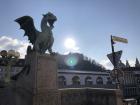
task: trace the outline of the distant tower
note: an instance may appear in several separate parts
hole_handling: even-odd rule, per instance
[[[140,64],[138,59],[136,57],[135,67],[140,67]]]
[[[126,67],[130,67],[130,65],[127,59],[126,61]]]

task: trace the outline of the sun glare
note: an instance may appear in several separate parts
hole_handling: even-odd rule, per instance
[[[67,38],[64,43],[64,45],[67,49],[71,49],[75,47],[75,40],[71,38]]]

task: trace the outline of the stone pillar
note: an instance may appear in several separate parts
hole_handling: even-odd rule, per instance
[[[123,96],[123,94],[121,90],[120,89],[116,89],[115,94],[116,92],[116,99],[117,105],[123,105],[123,100],[122,102]]]
[[[32,52],[26,56],[26,65],[30,64],[30,70],[22,76],[20,78],[17,84],[17,87],[22,87],[23,89],[22,93],[25,95],[25,99],[21,99],[23,102],[27,101],[27,104],[25,105],[59,105],[59,98],[57,80],[57,66],[56,59],[52,56],[45,54],[39,54],[35,52]],[[18,94],[18,98],[20,95],[21,94]],[[28,92],[25,94],[23,93]],[[21,105],[21,103],[18,104]]]

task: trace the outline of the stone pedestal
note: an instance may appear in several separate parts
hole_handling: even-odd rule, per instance
[[[41,55],[37,53],[34,52],[26,56],[26,65],[30,65],[30,67],[29,71],[26,71],[26,69],[21,77],[20,75],[20,78],[17,83],[17,87],[19,92],[17,92],[17,97],[21,97],[20,98],[21,101],[16,102],[19,103],[16,105],[22,105],[23,100],[25,102],[27,103],[23,105],[59,105],[59,97],[58,93],[57,76],[57,65],[56,61],[54,57],[46,54]],[[20,89],[21,88],[23,89]]]

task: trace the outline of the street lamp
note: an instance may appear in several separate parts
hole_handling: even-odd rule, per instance
[[[10,81],[10,72],[12,68],[12,67],[17,61],[20,56],[20,53],[14,50],[9,50],[8,52],[5,50],[4,50],[0,52],[0,54],[2,57],[2,58],[6,59],[7,63],[7,64],[4,74],[4,81],[5,83],[9,83]]]
[[[2,57],[3,58],[7,57],[7,51],[6,50],[2,50],[0,53],[0,54]]]

